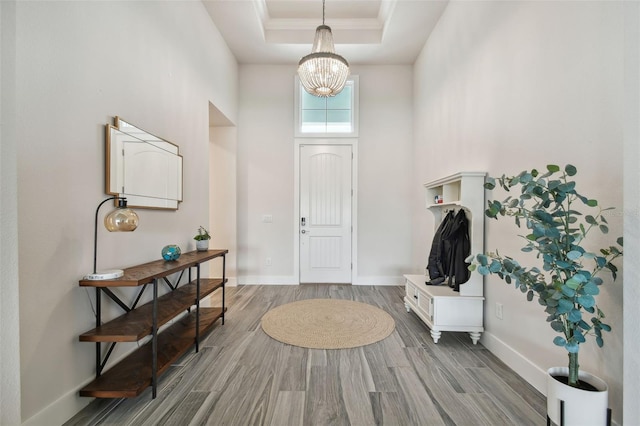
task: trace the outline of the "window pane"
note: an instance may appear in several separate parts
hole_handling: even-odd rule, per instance
[[[302,110],[302,123],[324,123],[326,120],[326,110]]]
[[[352,132],[351,117],[351,111],[339,110],[328,110],[327,113],[327,133],[348,133]]]
[[[324,110],[326,107],[326,102],[325,98],[316,97],[306,92],[302,86],[300,86],[300,90],[302,94],[301,98],[302,104],[302,110],[311,109],[320,109]]]
[[[327,98],[327,109],[339,109],[350,110],[352,102],[352,85],[347,84],[344,88],[339,94],[334,97]]]
[[[301,131],[304,133],[326,133],[326,110],[302,110],[302,116]]]

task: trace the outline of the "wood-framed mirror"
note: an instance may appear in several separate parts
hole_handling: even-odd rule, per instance
[[[156,136],[118,117],[114,118],[114,125],[106,125],[106,194],[127,197],[128,206],[135,208],[144,208],[177,210],[182,198],[183,181],[182,176],[183,160],[177,145]]]

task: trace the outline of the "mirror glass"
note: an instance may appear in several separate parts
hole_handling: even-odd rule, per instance
[[[155,136],[117,117],[115,121],[116,126],[107,125],[106,133],[107,173],[106,181],[107,185],[106,192],[111,195],[125,196],[130,207],[141,208],[178,209],[178,203],[182,200],[182,158],[179,154],[178,146]]]

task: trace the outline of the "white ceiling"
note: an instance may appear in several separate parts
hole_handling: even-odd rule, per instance
[[[412,64],[415,60],[446,6],[448,0],[326,0],[325,11],[325,23],[333,29],[336,52],[346,58],[350,64]],[[310,53],[316,27],[322,24],[322,0],[202,0],[210,16],[239,62],[243,64],[295,64],[302,57]]]

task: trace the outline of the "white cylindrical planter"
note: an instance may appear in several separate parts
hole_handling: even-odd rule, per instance
[[[568,377],[568,367],[552,367],[547,372],[547,415],[556,425],[560,425],[560,400],[564,401],[564,425],[571,426],[603,426],[607,424],[608,411],[608,388],[605,382],[599,378],[589,373],[581,371],[579,373],[579,380],[588,383],[598,390],[592,391],[575,388],[556,380],[553,376],[563,376]]]
[[[196,240],[196,245],[197,251],[204,251],[208,250],[209,244],[209,240]]]

